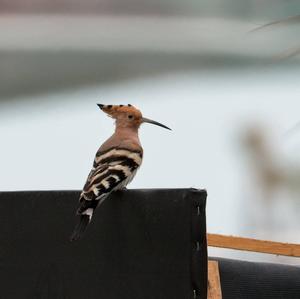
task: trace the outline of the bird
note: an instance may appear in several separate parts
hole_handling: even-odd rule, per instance
[[[93,165],[79,198],[79,206],[76,214],[80,218],[70,238],[71,242],[81,239],[88,225],[91,221],[95,210],[112,192],[125,189],[135,176],[142,162],[143,156],[143,149],[140,142],[138,132],[141,124],[148,123],[162,127],[166,129],[171,130],[170,128],[156,121],[144,117],[139,109],[130,104],[124,105],[111,105],[97,104],[102,111],[115,120],[115,132],[100,147],[96,153],[93,163]]]

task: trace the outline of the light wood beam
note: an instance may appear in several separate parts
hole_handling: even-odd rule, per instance
[[[286,256],[296,257],[300,257],[300,244],[295,244],[278,242],[259,240],[248,238],[221,235],[217,234],[208,234],[207,237],[208,242],[208,246],[215,247],[225,248],[238,250],[245,251],[257,252],[271,254]]]

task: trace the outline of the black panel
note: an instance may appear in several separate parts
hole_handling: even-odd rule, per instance
[[[79,191],[20,192],[0,192],[0,261],[1,299],[25,298],[32,299],[94,299],[98,298],[109,299],[173,299],[206,298],[207,274],[205,212],[206,192],[191,189],[173,190],[132,190],[117,192],[103,203],[97,211],[82,240],[70,243],[69,238],[77,220],[74,215],[77,207]]]
[[[284,265],[268,263],[259,263],[222,259],[216,259],[219,261],[219,265],[223,299],[300,299],[300,267],[296,267]]]

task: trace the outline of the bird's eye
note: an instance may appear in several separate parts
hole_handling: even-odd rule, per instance
[[[133,119],[133,115],[128,115],[128,119]]]

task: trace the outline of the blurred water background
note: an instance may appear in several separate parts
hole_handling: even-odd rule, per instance
[[[299,55],[292,55],[300,46],[299,33],[300,23],[276,25],[252,32],[256,27],[300,13],[299,1],[266,0],[241,2],[237,0],[175,1],[147,1],[127,0],[101,1],[0,0],[0,134],[1,138],[0,173],[0,190],[22,190],[81,189],[88,173],[97,147],[113,132],[113,122],[97,109],[96,103],[113,104],[133,104],[141,109],[145,116],[162,122],[173,128],[172,133],[146,124],[141,129],[141,140],[145,150],[144,164],[129,188],[206,188],[208,192],[207,219],[209,232],[290,242],[300,242],[300,127],[300,83]],[[236,252],[228,250],[210,249],[212,255],[300,264],[297,259]]]

